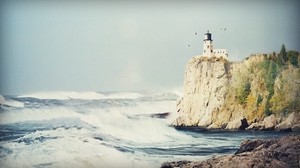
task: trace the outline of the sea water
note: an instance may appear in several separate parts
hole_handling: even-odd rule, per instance
[[[116,167],[130,168],[139,167],[147,168],[158,167],[165,161],[192,160],[201,160],[218,155],[232,153],[238,148],[241,141],[245,139],[278,137],[287,134],[279,132],[226,131],[208,131],[203,129],[190,127],[176,128],[169,126],[177,116],[175,108],[176,101],[180,96],[175,92],[158,93],[140,92],[112,92],[108,93],[92,92],[45,92],[26,95],[8,96],[0,96],[0,167],[101,167],[105,168]]]

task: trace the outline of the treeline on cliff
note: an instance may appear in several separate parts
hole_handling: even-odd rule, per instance
[[[279,117],[285,117],[290,113],[295,112],[299,112],[300,108],[300,70],[299,66],[300,58],[299,52],[295,51],[286,51],[285,47],[283,44],[280,53],[260,54],[253,55],[245,59],[246,66],[242,66],[239,71],[236,71],[235,78],[231,82],[224,109],[222,110],[226,111],[229,109],[233,109],[242,111],[248,121],[261,119],[272,114]]]

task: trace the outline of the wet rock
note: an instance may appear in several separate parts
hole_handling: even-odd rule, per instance
[[[278,121],[278,117],[277,119],[273,113],[272,115],[265,117],[263,121],[262,122],[258,122],[252,123],[248,128],[247,126],[246,130],[274,130],[275,127]]]
[[[182,116],[178,117],[176,120],[175,119],[171,125],[174,126],[185,126],[185,121],[184,116]]]
[[[261,123],[256,122],[254,123],[252,123],[248,128],[247,126],[246,130],[261,130],[261,129],[264,125]]]
[[[166,112],[162,113],[150,114],[150,117],[153,118],[157,118],[162,119],[167,118],[170,114],[170,112]]]
[[[187,165],[191,163],[191,161],[180,161],[176,162],[166,162],[162,164],[161,168],[169,168],[182,167],[182,165]]]
[[[252,151],[258,147],[263,144],[264,141],[262,140],[246,140],[242,142],[239,149],[234,153],[237,154],[245,152],[249,152]]]
[[[273,114],[269,116],[264,118],[263,123],[264,127],[263,129],[269,130],[274,129],[277,123],[277,119],[274,114]]]
[[[222,167],[239,168],[241,167],[246,168],[258,167],[265,168],[296,168],[300,167],[300,135],[289,135],[278,139],[260,140],[247,140],[242,142],[240,147],[235,154],[231,155],[226,155],[219,157],[212,158],[204,161],[198,162],[190,162],[186,161],[182,162],[177,162],[165,163],[162,165],[169,165],[169,168],[179,167],[181,168],[185,167],[202,168],[224,168]]]
[[[283,131],[291,130],[295,129],[293,130],[298,130],[298,129],[300,125],[300,114],[298,113],[292,112],[294,113],[290,114],[288,118],[287,118],[282,122],[276,126],[275,125],[275,129],[277,129]]]
[[[293,130],[291,131],[300,132],[300,124],[297,124],[293,125],[291,129]]]
[[[214,123],[210,125],[206,128],[209,129],[221,129],[222,127],[222,125],[215,123]]]
[[[226,129],[244,129],[248,127],[249,126],[247,121],[246,118],[242,118],[244,119],[237,119],[232,121],[227,124]]]
[[[243,118],[241,121],[241,127],[238,129],[244,129],[248,127],[249,126],[247,121],[246,118]]]

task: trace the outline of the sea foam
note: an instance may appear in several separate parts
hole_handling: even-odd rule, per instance
[[[131,99],[138,98],[142,97],[142,95],[137,93],[130,92],[110,93],[104,93],[85,91],[87,92],[82,92],[64,91],[60,91],[58,92],[39,92],[23,95],[18,97],[22,98],[23,97],[28,97],[40,99],[55,99],[59,100],[76,99],[91,100],[110,99]]]

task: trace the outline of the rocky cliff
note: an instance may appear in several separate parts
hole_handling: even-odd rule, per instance
[[[211,124],[213,118],[212,111],[217,111],[221,108],[224,103],[227,92],[229,82],[230,74],[229,70],[230,66],[228,61],[223,59],[217,58],[198,57],[194,57],[188,62],[185,73],[184,90],[184,97],[179,100],[177,107],[179,113],[179,117],[174,124],[177,125],[184,125],[207,126]]]
[[[293,58],[293,62],[289,62],[289,60],[283,61],[279,55],[274,53],[270,54],[259,54],[253,55],[240,62],[232,62],[219,58],[209,58],[201,56],[193,57],[188,63],[185,70],[184,91],[184,95],[177,103],[177,109],[179,116],[173,123],[174,126],[202,126],[210,128],[225,128],[229,129],[246,128],[250,125],[252,129],[279,128],[277,125],[286,120],[290,114],[299,119],[300,103],[300,69],[298,64],[300,57],[298,52],[294,52]],[[299,121],[294,124],[300,126]]]

